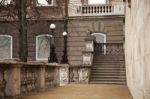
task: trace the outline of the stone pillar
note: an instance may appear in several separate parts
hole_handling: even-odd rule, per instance
[[[93,59],[94,43],[94,37],[89,34],[85,39],[85,44],[86,42],[85,49],[83,52],[83,65],[92,65]]]
[[[88,37],[85,38],[85,44],[86,42],[85,49],[83,52],[83,59],[82,68],[80,68],[79,73],[79,82],[82,83],[88,83],[89,82],[90,70],[91,65],[92,67],[93,59],[94,45],[94,40],[95,38],[90,34],[86,36]]]
[[[4,78],[6,82],[5,94],[6,98],[7,99],[7,98],[10,99],[15,99],[19,97],[21,93],[21,69],[22,65],[20,64],[9,64],[8,63],[7,68],[5,72]]]
[[[63,86],[68,84],[69,82],[69,68],[68,64],[62,64],[59,68],[59,82],[60,82],[59,86]]]
[[[39,68],[37,75],[38,77],[37,76],[38,80],[38,82],[37,80],[39,90],[44,90],[45,88],[45,65],[41,65]]]

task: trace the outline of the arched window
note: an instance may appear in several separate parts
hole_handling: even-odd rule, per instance
[[[44,34],[36,36],[36,60],[48,60],[48,59],[50,52],[50,47],[51,39],[52,35]]]
[[[103,33],[93,33],[92,35],[96,37],[96,43],[106,43],[106,35]],[[104,45],[102,46],[101,47],[101,51],[103,48],[103,53],[106,54],[106,46]]]
[[[0,35],[0,60],[7,59],[12,59],[12,36],[8,35]]]
[[[106,35],[103,33],[92,33],[92,35],[96,37],[96,42],[99,43],[106,43]]]
[[[88,0],[88,4],[106,4],[106,0]]]

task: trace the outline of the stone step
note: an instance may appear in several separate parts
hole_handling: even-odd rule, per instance
[[[125,68],[125,66],[115,65],[93,65],[92,69],[93,68]]]
[[[94,73],[105,73],[106,74],[117,73],[124,74],[122,73],[126,74],[124,72],[126,71],[93,71],[92,70],[91,75]]]
[[[109,79],[116,78],[126,78],[126,75],[109,75],[105,74],[107,75],[91,75],[90,77],[91,79],[96,78],[111,78]]]
[[[108,59],[95,59],[93,60],[94,64],[96,62],[108,62],[106,63],[111,62],[112,63],[113,62],[117,63],[120,62],[124,62],[124,60],[120,60]]]
[[[109,61],[111,62],[107,61],[106,62],[104,61],[96,61],[98,62],[94,62],[93,65],[121,65],[125,63],[124,61],[119,61],[113,62],[115,61]]]
[[[90,81],[90,84],[117,84],[118,86],[118,84],[122,85],[126,85],[126,82],[123,81],[122,83],[122,81],[118,82],[106,82],[102,81],[100,82],[94,81]]]
[[[96,74],[97,73],[110,74],[111,75],[113,73],[117,73],[120,74],[118,73],[122,74],[126,74],[126,72],[124,71],[95,71],[93,72],[92,70],[91,75],[94,73]]]
[[[108,75],[114,76],[123,75],[121,76],[126,76],[126,75],[125,71],[124,73],[117,72],[119,73],[111,73],[107,72],[109,73],[104,72],[102,73],[100,72],[94,73],[95,72],[91,73],[91,76],[110,76]]]
[[[92,68],[92,72],[93,71],[97,70],[95,71],[102,70],[119,70],[120,71],[121,70],[125,70],[125,68],[111,68],[113,67],[109,68],[110,67],[106,68],[108,67],[105,67],[101,68]]]
[[[125,81],[127,80],[124,78],[93,78],[95,79],[91,78],[90,81],[106,81],[110,82],[108,81],[112,82]]]
[[[126,70],[125,66],[124,55],[117,56],[116,54],[116,56],[114,55],[110,56],[112,55],[95,55],[94,57],[92,69],[91,70],[90,83],[99,84],[126,84]]]

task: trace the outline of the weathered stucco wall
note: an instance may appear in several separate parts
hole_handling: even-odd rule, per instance
[[[125,54],[126,58],[127,76],[127,83],[134,99],[150,99],[150,65],[149,67],[150,61],[150,20],[150,0],[132,0],[131,4],[131,8],[128,7],[128,2],[126,5],[126,29],[125,38],[126,38],[125,43]]]

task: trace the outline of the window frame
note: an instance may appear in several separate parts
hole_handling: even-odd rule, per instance
[[[107,42],[107,38],[105,37],[107,37],[105,33],[100,32],[98,33],[93,33],[90,35],[94,36],[96,34],[97,34],[104,37],[104,42],[101,43],[106,43]],[[106,53],[106,45],[103,46],[104,50],[104,56]],[[101,42],[96,42],[99,43]],[[95,37],[96,37],[97,36],[95,36]]]
[[[96,34],[100,35],[104,37],[104,42],[102,43],[106,43],[106,34],[104,33],[98,32],[100,33],[93,33],[90,35],[94,36]]]
[[[9,37],[10,38],[10,58],[8,58],[8,59],[12,59],[13,58],[13,37],[11,35],[3,35],[2,33],[0,36]],[[3,60],[3,59],[0,59],[0,60]],[[5,58],[4,58],[5,59]],[[6,59],[7,59],[7,58]]]
[[[37,35],[36,38],[36,61],[47,61],[48,60],[48,56],[47,58],[39,58],[38,55],[38,49],[39,47],[38,42],[38,38],[42,36],[47,36],[51,38],[52,38],[52,35],[48,34],[39,34],[41,35]]]

